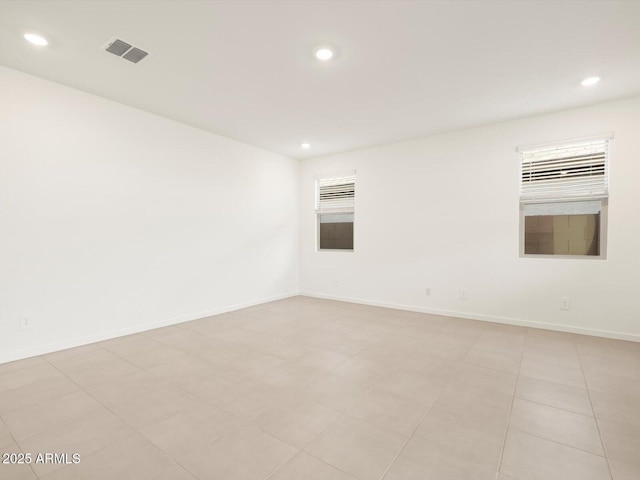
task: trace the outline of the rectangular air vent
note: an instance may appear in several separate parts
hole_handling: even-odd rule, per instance
[[[106,43],[103,47],[104,50],[117,56],[127,60],[133,63],[138,63],[149,55],[149,52],[143,50],[129,43],[114,37]]]
[[[134,63],[137,63],[143,59],[148,55],[148,52],[146,52],[138,48],[134,47],[135,48],[131,48],[128,52],[124,54],[122,58],[123,58],[130,61]]]

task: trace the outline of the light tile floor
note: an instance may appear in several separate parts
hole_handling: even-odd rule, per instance
[[[80,464],[0,465],[0,479],[165,480],[545,480],[640,480],[640,344],[301,297],[294,298],[16,362],[0,365],[0,452],[81,454]]]

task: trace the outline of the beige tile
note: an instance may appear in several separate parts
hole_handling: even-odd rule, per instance
[[[261,353],[274,356],[288,361],[302,357],[310,351],[313,347],[302,346],[297,343],[286,340],[281,340],[281,341],[266,348],[260,351]]]
[[[306,452],[343,471],[361,480],[380,479],[403,446],[406,438],[362,421],[346,417],[342,417],[333,424],[305,448]]]
[[[470,349],[465,358],[465,362],[471,364],[483,367],[510,373],[517,374],[519,370],[520,360],[520,356],[494,352],[483,351],[474,348]]]
[[[0,364],[0,375],[10,372],[24,369],[36,366],[46,365],[47,363],[42,356],[37,356],[15,361]]]
[[[300,452],[268,479],[271,480],[356,480],[355,478],[303,452]]]
[[[640,403],[640,381],[631,379],[627,377],[622,377],[600,372],[589,372],[585,371],[585,376],[588,388],[590,391],[594,391],[612,394],[618,394],[627,397],[636,397]]]
[[[144,371],[136,366],[124,360],[116,360],[86,368],[65,372],[68,377],[73,381],[83,387],[92,385],[103,382],[115,381],[127,375]]]
[[[34,406],[8,413],[2,416],[4,421],[14,437],[18,441],[38,434],[52,430],[59,426],[83,419],[93,415],[108,413],[97,401],[84,392],[80,391],[38,404]]]
[[[621,463],[631,465],[640,469],[640,458],[638,454],[640,451],[640,428],[636,428],[625,425],[599,420],[599,425],[606,451],[607,457]]]
[[[183,360],[145,369],[150,373],[161,379],[176,381],[180,381],[189,376],[207,376],[219,372],[219,368],[200,358],[192,356]]]
[[[500,471],[521,480],[564,480],[568,479],[585,480],[607,480],[611,478],[606,458],[573,448],[545,439],[530,435],[515,429],[509,431],[506,441]]]
[[[613,480],[637,480],[640,476],[640,468],[635,466],[624,464],[610,459],[609,462],[610,466],[613,476]]]
[[[84,348],[74,353],[69,353],[65,355],[57,356],[52,354],[47,356],[48,361],[59,370],[65,373],[72,371],[76,371],[109,363],[121,360],[118,356],[96,345],[95,348],[90,349]]]
[[[309,367],[326,372],[331,371],[343,364],[347,361],[351,359],[351,356],[324,349],[311,348],[308,352],[297,358],[297,361],[306,366]]]
[[[585,415],[593,416],[593,412],[588,394],[586,389],[574,387],[532,378],[520,376],[517,383],[516,392],[516,397]]]
[[[242,424],[242,420],[213,406],[200,406],[183,411],[171,417],[140,429],[141,433],[155,445],[178,462],[200,449],[206,446]]]
[[[439,378],[425,376],[418,373],[401,369],[397,371],[392,375],[383,380],[376,385],[376,389],[384,390],[395,394],[408,400],[428,406],[432,405],[436,400],[446,385],[446,381]]]
[[[64,358],[97,351],[105,351],[97,343],[89,344],[71,348],[43,355],[43,358],[50,362],[50,363],[55,364],[55,361]]]
[[[590,395],[594,411],[597,418],[613,422],[631,426],[635,428],[640,428],[640,408],[638,408],[638,398],[634,396],[628,396],[620,394],[591,391]]]
[[[139,429],[144,427],[167,419],[185,410],[199,406],[200,402],[192,396],[177,389],[168,388],[164,388],[137,396],[130,396],[123,400],[109,405],[110,410],[133,426]]]
[[[529,434],[548,439],[559,443],[599,455],[604,455],[597,425],[593,417],[578,414],[548,406],[519,399],[515,399],[510,420],[510,428],[514,428]]]
[[[415,441],[416,457],[421,452],[432,450],[441,451],[453,457],[463,459],[467,462],[479,465],[486,469],[495,471],[497,469],[504,438],[504,432],[494,428],[487,429],[483,420],[474,415],[464,417],[457,413],[437,407],[433,407],[417,429],[411,441]]]
[[[42,402],[50,401],[58,397],[79,391],[80,387],[63,376],[56,376],[51,378],[39,381],[13,389],[0,392],[0,415],[17,410],[30,407]]]
[[[385,390],[375,388],[369,392],[357,403],[347,411],[347,415],[351,417],[360,419],[378,427],[386,429],[405,437],[409,436],[417,426],[427,412],[429,405],[408,400]]]
[[[391,467],[384,480],[423,480],[428,479],[441,480],[495,480],[496,474],[495,469],[487,468],[458,455],[447,451],[434,444],[420,439],[412,438]]]
[[[49,364],[37,362],[36,364],[29,363],[30,366],[23,368],[17,368],[17,365],[12,365],[12,368],[0,373],[0,392],[2,392],[32,384],[43,380],[62,376],[61,372]]]
[[[366,394],[368,390],[359,386],[344,378],[333,374],[327,374],[308,384],[306,390],[316,402],[321,403],[331,408],[342,411],[346,411],[350,408]]]
[[[131,436],[136,433],[134,429],[105,409],[99,409],[75,420],[71,419],[48,430],[17,442],[25,452],[48,452],[65,453],[69,455],[77,453],[83,458],[116,442]],[[32,467],[38,476],[42,476],[64,466],[63,465],[52,463],[34,463]]]
[[[529,329],[525,342],[526,347],[539,348],[549,351],[553,350],[559,353],[564,353],[568,352],[573,353],[577,353],[576,344],[576,339],[578,336],[574,334],[540,329]]]
[[[494,331],[487,331],[479,336],[478,340],[474,343],[473,348],[478,350],[520,356],[522,353],[524,348],[525,334],[517,334]]]
[[[250,376],[259,377],[263,375],[271,369],[284,364],[284,360],[274,356],[266,355],[256,352],[237,358],[233,361],[233,369],[245,375]]]
[[[367,389],[371,388],[376,384],[388,377],[394,372],[395,367],[389,367],[377,362],[358,358],[354,358],[346,362],[331,372],[346,379],[354,384]]]
[[[181,465],[175,465],[153,479],[154,480],[198,480],[185,470]]]
[[[247,348],[253,351],[258,352],[270,346],[275,345],[281,342],[282,338],[277,336],[271,335],[267,332],[255,332],[249,331],[248,335],[242,336],[233,342],[245,348]]]
[[[145,336],[163,344],[172,345],[176,342],[179,342],[185,339],[192,338],[197,335],[179,325],[174,325],[146,331],[141,333]]]
[[[36,480],[36,476],[33,471],[30,465],[26,464],[10,463],[8,464],[0,464],[0,479],[7,480]],[[13,443],[6,446],[0,453],[10,453],[8,454],[17,453],[25,453],[20,450],[17,444]]]
[[[156,342],[145,335],[140,333],[141,334],[133,334],[108,340],[98,343],[100,347],[118,356],[130,354],[154,347],[158,345],[158,342]]]
[[[475,333],[467,333],[463,331],[455,332],[448,331],[450,332],[439,333],[433,337],[433,341],[440,343],[449,344],[469,348],[473,346],[477,342],[479,335]]]
[[[127,400],[131,398],[148,395],[163,390],[172,386],[170,382],[159,378],[147,372],[138,372],[107,382],[103,382],[90,385],[85,387],[84,390],[101,403],[106,406],[110,406]]]
[[[281,406],[286,406],[288,403],[296,401],[298,396],[293,390],[282,387],[272,385],[256,380],[248,380],[240,383],[239,385],[214,396],[210,401],[218,407],[244,419],[248,420],[256,416],[269,409]]]
[[[15,442],[13,437],[4,423],[0,417],[0,451],[4,447],[14,444]]]
[[[224,372],[207,375],[186,375],[181,379],[177,379],[172,382],[175,386],[199,399],[210,401],[233,388],[238,386],[248,379],[242,375],[222,371]]]
[[[411,352],[414,357],[404,364],[404,368],[408,368],[409,366],[413,366],[415,370],[427,373],[430,369],[423,370],[432,363],[438,364],[438,366],[451,365],[457,362],[462,362],[470,348],[456,345],[431,341],[425,343],[423,349],[418,352]]]
[[[306,401],[289,406],[267,410],[250,421],[253,425],[297,448],[303,448],[337,419],[342,413],[315,402]]]
[[[619,358],[596,355],[581,354],[580,359],[585,372],[594,373],[599,373],[627,378],[636,382],[640,381],[640,357],[631,356]]]
[[[468,364],[464,364],[459,369],[455,378],[459,382],[464,384],[498,393],[509,396],[513,396],[516,384],[517,375],[510,373],[498,371],[483,367]]]
[[[520,375],[570,386],[582,388],[586,388],[583,374],[580,368],[565,367],[560,365],[538,363],[528,360],[523,359],[521,363]]]
[[[260,380],[265,383],[276,386],[292,388],[305,386],[322,375],[322,371],[305,365],[299,364],[297,360],[278,365],[259,376]]]
[[[264,479],[280,467],[296,454],[296,449],[255,427],[249,425],[245,425],[192,455],[182,462],[183,466],[196,477],[200,479],[249,480],[260,480]]]
[[[556,349],[540,347],[540,346],[527,345],[524,350],[522,358],[523,362],[528,363],[548,365],[557,365],[569,368],[580,369],[581,366],[579,357],[572,344],[570,349]]]
[[[161,344],[156,344],[158,345],[136,351],[126,353],[119,355],[123,358],[133,364],[144,369],[156,367],[190,358],[188,354],[175,348]]]
[[[152,480],[173,466],[172,460],[141,435],[136,434],[83,458],[78,465],[66,465],[43,477],[46,480],[111,480],[115,479],[124,480]]]
[[[512,397],[495,392],[470,386],[455,382],[447,386],[434,404],[434,407],[447,410],[456,414],[460,420],[465,420],[472,427],[499,435],[503,435],[506,429],[512,402]]]

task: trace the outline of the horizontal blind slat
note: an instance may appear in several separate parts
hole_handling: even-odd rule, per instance
[[[606,197],[608,193],[608,140],[593,140],[587,142],[536,149],[521,152],[521,184],[520,189],[521,199],[526,200],[578,197]]]
[[[317,180],[317,211],[326,211],[339,209],[342,210],[353,210],[355,195],[355,175],[342,175],[334,177],[322,178]]]

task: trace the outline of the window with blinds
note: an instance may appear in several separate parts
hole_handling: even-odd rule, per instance
[[[521,255],[564,255],[604,257],[604,242],[606,231],[606,208],[609,191],[609,159],[610,135],[558,145],[519,149],[521,165],[520,187],[521,219]]]
[[[521,198],[522,202],[573,199],[583,199],[602,198],[608,196],[608,162],[609,140],[604,139],[566,145],[521,151],[521,164],[522,168],[521,183]]]
[[[355,191],[355,172],[342,174],[316,179],[316,207],[318,239],[318,250],[353,250],[353,246]]]

